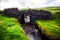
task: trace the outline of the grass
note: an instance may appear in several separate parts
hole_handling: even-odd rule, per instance
[[[42,8],[42,10],[47,10],[51,12],[53,16],[54,15],[55,15],[53,20],[37,20],[36,23],[37,23],[39,27],[46,36],[53,38],[60,38],[60,17],[58,15],[57,17],[55,13],[60,11],[60,6],[57,10],[56,6],[55,8],[51,7],[48,8]]]
[[[44,33],[48,36],[57,38],[58,37],[59,39],[60,35],[60,24],[59,26],[60,22],[59,24],[60,20],[60,19],[56,19],[52,20],[43,20],[35,21],[38,23],[39,29],[40,27],[43,32],[44,30]],[[58,23],[58,21],[59,21],[59,22]]]
[[[17,19],[4,16],[1,16],[0,14],[0,40],[29,40],[24,31],[21,27],[22,26],[18,23]]]

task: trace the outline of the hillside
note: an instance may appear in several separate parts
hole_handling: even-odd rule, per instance
[[[29,40],[27,36],[26,38],[26,35],[24,31],[21,27],[21,26],[17,20],[18,19],[13,18],[0,15],[0,40]]]
[[[60,39],[60,7],[48,7],[46,8],[41,8],[42,10],[46,10],[51,12],[53,16],[53,19],[51,20],[37,20],[36,22],[41,30],[42,30],[42,33],[49,37],[51,39],[58,39],[56,40]]]

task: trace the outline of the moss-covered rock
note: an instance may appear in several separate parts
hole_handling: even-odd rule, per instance
[[[27,36],[26,36],[24,31],[21,27],[21,26],[17,21],[15,18],[6,17],[4,16],[0,16],[0,40],[29,40]]]

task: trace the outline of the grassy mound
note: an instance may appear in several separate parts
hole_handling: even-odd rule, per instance
[[[60,22],[59,24],[60,20],[59,19],[57,20],[45,20],[35,21],[38,23],[39,29],[40,27],[44,35],[45,34],[47,36],[51,37],[52,38],[60,38],[60,24],[59,26]]]
[[[27,38],[23,29],[22,29],[20,24],[19,24],[15,18],[13,18],[2,16],[0,14],[0,40],[29,40],[28,37]]]
[[[51,14],[54,15],[55,15],[54,17],[54,19],[52,20],[37,20],[36,22],[41,30],[43,31],[41,32],[50,38],[55,39],[56,39],[60,38],[60,16],[58,16],[59,15],[58,12],[59,14],[60,12],[59,13],[60,9],[60,6],[57,10],[56,6],[55,8],[50,7],[48,8],[42,8],[43,10],[47,10],[53,13]],[[56,14],[58,14],[58,15],[56,16]]]

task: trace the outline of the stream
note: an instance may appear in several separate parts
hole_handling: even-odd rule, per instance
[[[22,26],[24,30],[26,33],[26,34],[30,39],[31,40],[41,40],[41,38],[38,33],[38,29],[36,29],[34,25],[27,24],[23,24]]]

